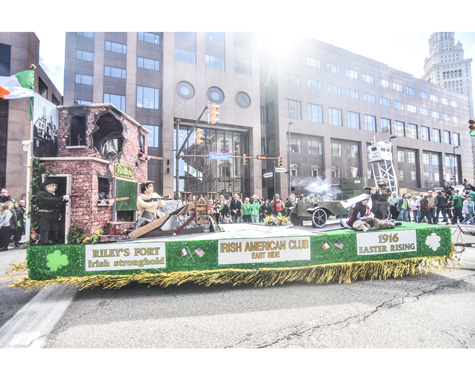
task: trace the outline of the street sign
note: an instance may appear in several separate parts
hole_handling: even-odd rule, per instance
[[[286,172],[286,168],[275,168],[275,172],[281,173]]]
[[[269,178],[273,176],[273,172],[268,172],[270,173],[266,173],[262,176],[265,178]]]
[[[230,155],[227,153],[220,153],[210,152],[209,155],[210,160],[230,160]]]

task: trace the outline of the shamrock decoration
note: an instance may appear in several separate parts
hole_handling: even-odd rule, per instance
[[[432,233],[431,235],[426,238],[426,245],[430,247],[433,251],[437,251],[440,246],[441,237],[436,234],[437,233]]]
[[[47,265],[50,269],[52,272],[56,271],[64,266],[67,266],[69,263],[67,255],[63,254],[62,255],[60,250],[57,250],[47,255]]]

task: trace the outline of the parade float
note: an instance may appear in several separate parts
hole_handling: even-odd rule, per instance
[[[141,182],[147,178],[147,129],[111,105],[96,105],[59,107],[59,124],[56,155],[38,157],[38,169],[42,182],[53,174],[55,179],[60,179],[60,194],[70,195],[70,200],[64,206],[61,243],[43,245],[34,237],[27,249],[26,265],[13,267],[12,271],[27,269],[29,277],[15,282],[10,286],[34,289],[65,284],[83,289],[99,286],[106,288],[119,288],[134,282],[165,287],[187,283],[194,283],[207,286],[214,284],[269,286],[295,281],[314,283],[342,282],[347,283],[361,279],[375,280],[440,271],[454,265],[451,232],[450,227],[410,223],[406,223],[389,230],[360,232],[350,229],[336,228],[326,231],[316,230],[310,226],[277,225],[286,223],[282,221],[254,224],[247,223],[218,225],[212,220],[207,203],[196,199],[183,205],[180,201],[164,201],[163,209],[156,219],[141,226],[137,224],[137,197]],[[34,197],[37,192],[32,183],[32,213],[34,217]]]

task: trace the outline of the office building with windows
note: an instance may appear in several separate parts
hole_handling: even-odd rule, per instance
[[[32,127],[30,117],[30,102],[29,98],[6,100],[0,98],[0,186],[6,188],[15,200],[25,199],[27,191],[28,161],[28,145],[24,145],[22,141],[30,141],[32,134]],[[57,105],[62,104],[62,96],[39,64],[39,52],[40,42],[35,33],[27,32],[0,32],[0,76],[10,76],[30,68],[31,64],[35,64],[35,91],[51,102]]]
[[[270,198],[275,191],[285,197],[290,192],[310,191],[308,186],[319,177],[329,184],[338,184],[341,177],[362,176],[368,178],[368,184],[374,184],[366,149],[374,141],[392,141],[395,167],[400,187],[421,190],[442,185],[443,179],[460,181],[471,176],[471,160],[465,128],[465,94],[453,92],[373,60],[313,39],[302,39],[277,47],[262,34],[246,33],[163,33],[157,32],[107,33],[66,33],[65,83],[64,104],[69,105],[109,102],[151,130],[148,141],[149,153],[164,159],[149,161],[149,177],[156,182],[156,190],[163,195],[173,195],[178,189],[183,199],[191,194],[204,193],[219,194],[237,192],[245,196],[256,195]],[[272,171],[275,159],[257,160],[256,155],[264,155],[272,158],[283,157],[283,165],[291,174],[278,173],[275,178],[263,179],[264,173]],[[219,104],[219,124],[208,124],[208,112],[203,110],[212,102]],[[187,134],[202,113],[198,126],[204,130],[204,143],[195,143],[195,133]],[[249,155],[249,165],[242,165],[243,154]],[[175,152],[181,149],[181,157],[175,164]]]
[[[463,47],[459,40],[456,44],[455,41],[455,32],[436,32],[431,35],[429,39],[429,57],[425,59],[423,79],[445,88],[447,90],[467,95],[467,102],[465,108],[467,112],[463,122],[466,124],[469,119],[474,119],[471,68],[472,59],[465,59]],[[475,152],[475,146],[472,138],[472,152]],[[474,160],[474,177],[475,175],[475,158]]]

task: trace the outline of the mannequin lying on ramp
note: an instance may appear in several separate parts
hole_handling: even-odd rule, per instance
[[[403,224],[400,222],[395,222],[387,220],[383,220],[375,218],[373,214],[369,205],[371,196],[363,194],[355,198],[360,200],[355,205],[354,209],[348,220],[344,219],[340,220],[340,225],[345,228],[352,229],[360,231],[373,231],[378,230],[393,229],[395,226]]]

